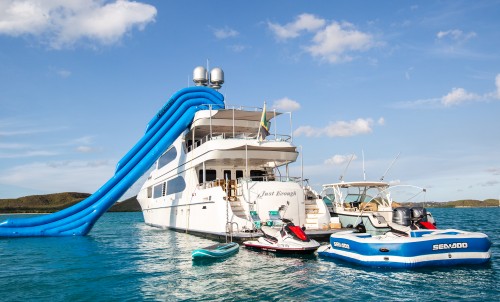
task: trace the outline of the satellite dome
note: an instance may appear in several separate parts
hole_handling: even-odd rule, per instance
[[[224,74],[222,69],[220,68],[213,68],[210,73],[210,79],[211,87],[215,89],[220,89],[222,84],[224,83]]]
[[[196,86],[206,86],[208,82],[207,70],[203,67],[201,66],[199,66],[195,68],[193,72],[193,82],[194,82]]]

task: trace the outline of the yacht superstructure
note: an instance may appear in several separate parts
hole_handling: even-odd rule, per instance
[[[291,126],[291,118],[274,111],[258,108],[239,107],[226,105],[224,109],[211,107],[197,112],[190,127],[183,132],[158,160],[138,195],[138,199],[143,211],[145,221],[148,225],[172,229],[209,237],[220,237],[229,235],[242,238],[254,237],[261,224],[271,225],[281,218],[290,219],[294,224],[305,227],[307,231],[318,230],[330,223],[330,215],[323,201],[308,197],[307,187],[303,186],[301,178],[288,176],[288,165],[296,161],[298,156],[297,148],[293,145],[291,129],[289,135],[269,134],[269,124],[281,115]],[[198,85],[207,85],[206,70],[202,67],[196,67],[193,78]],[[213,69],[210,77],[216,79],[216,89],[223,83],[222,69]],[[284,166],[286,171],[281,176],[281,170]]]

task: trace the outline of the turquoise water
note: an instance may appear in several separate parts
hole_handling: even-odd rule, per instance
[[[204,263],[192,263],[191,250],[214,243],[210,240],[198,238],[187,234],[155,229],[144,225],[141,213],[107,213],[98,222],[87,237],[0,239],[0,296],[2,301],[229,301],[323,301],[327,300],[346,301],[496,301],[500,296],[499,286],[500,274],[500,229],[497,222],[500,212],[500,208],[463,208],[459,209],[432,209],[440,228],[456,228],[472,231],[481,231],[489,235],[493,242],[491,262],[486,265],[419,269],[381,269],[356,266],[340,261],[322,259],[314,255],[307,257],[283,257],[251,251],[241,247],[239,253],[223,261]]]

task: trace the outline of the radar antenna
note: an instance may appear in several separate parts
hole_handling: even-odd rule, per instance
[[[356,154],[352,154],[343,172],[339,178],[339,179],[342,183],[344,175],[346,172],[349,166],[355,155]]]
[[[401,153],[402,152],[399,152],[396,157],[391,163],[383,175],[381,176],[380,181],[383,181],[384,179],[384,178],[388,172],[392,167],[396,161],[399,157]]]

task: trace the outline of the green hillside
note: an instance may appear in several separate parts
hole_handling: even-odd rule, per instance
[[[0,213],[46,213],[55,212],[73,205],[90,196],[91,195],[86,193],[67,192],[63,193],[59,193],[43,195],[35,195],[22,197],[14,199],[0,199]]]
[[[64,192],[66,193],[59,193],[43,195],[35,195],[12,199],[0,199],[0,214],[17,213],[49,213],[58,211],[73,205],[90,196],[88,193]],[[462,200],[443,202],[432,202],[398,203],[393,206],[405,206],[409,207],[416,206],[424,206],[428,208],[465,207],[499,207],[499,199],[488,199],[484,200]],[[142,210],[135,196],[128,199],[115,203],[107,212],[138,212]]]
[[[409,207],[414,206],[423,206],[427,208],[444,208],[467,207],[497,207],[500,205],[498,199],[488,199],[484,200],[460,200],[444,202],[435,202],[431,201],[423,203],[424,202],[406,203],[401,203],[401,206],[405,206]]]
[[[108,211],[109,212],[140,212],[141,208],[136,198],[136,196],[135,196],[128,199],[115,203]]]
[[[19,213],[50,213],[58,211],[71,206],[90,196],[91,194],[86,193],[67,192],[63,193],[59,193],[43,195],[36,195],[28,196],[12,199],[0,199],[0,214]],[[117,203],[108,210],[110,212],[129,212],[142,211],[135,197]]]

